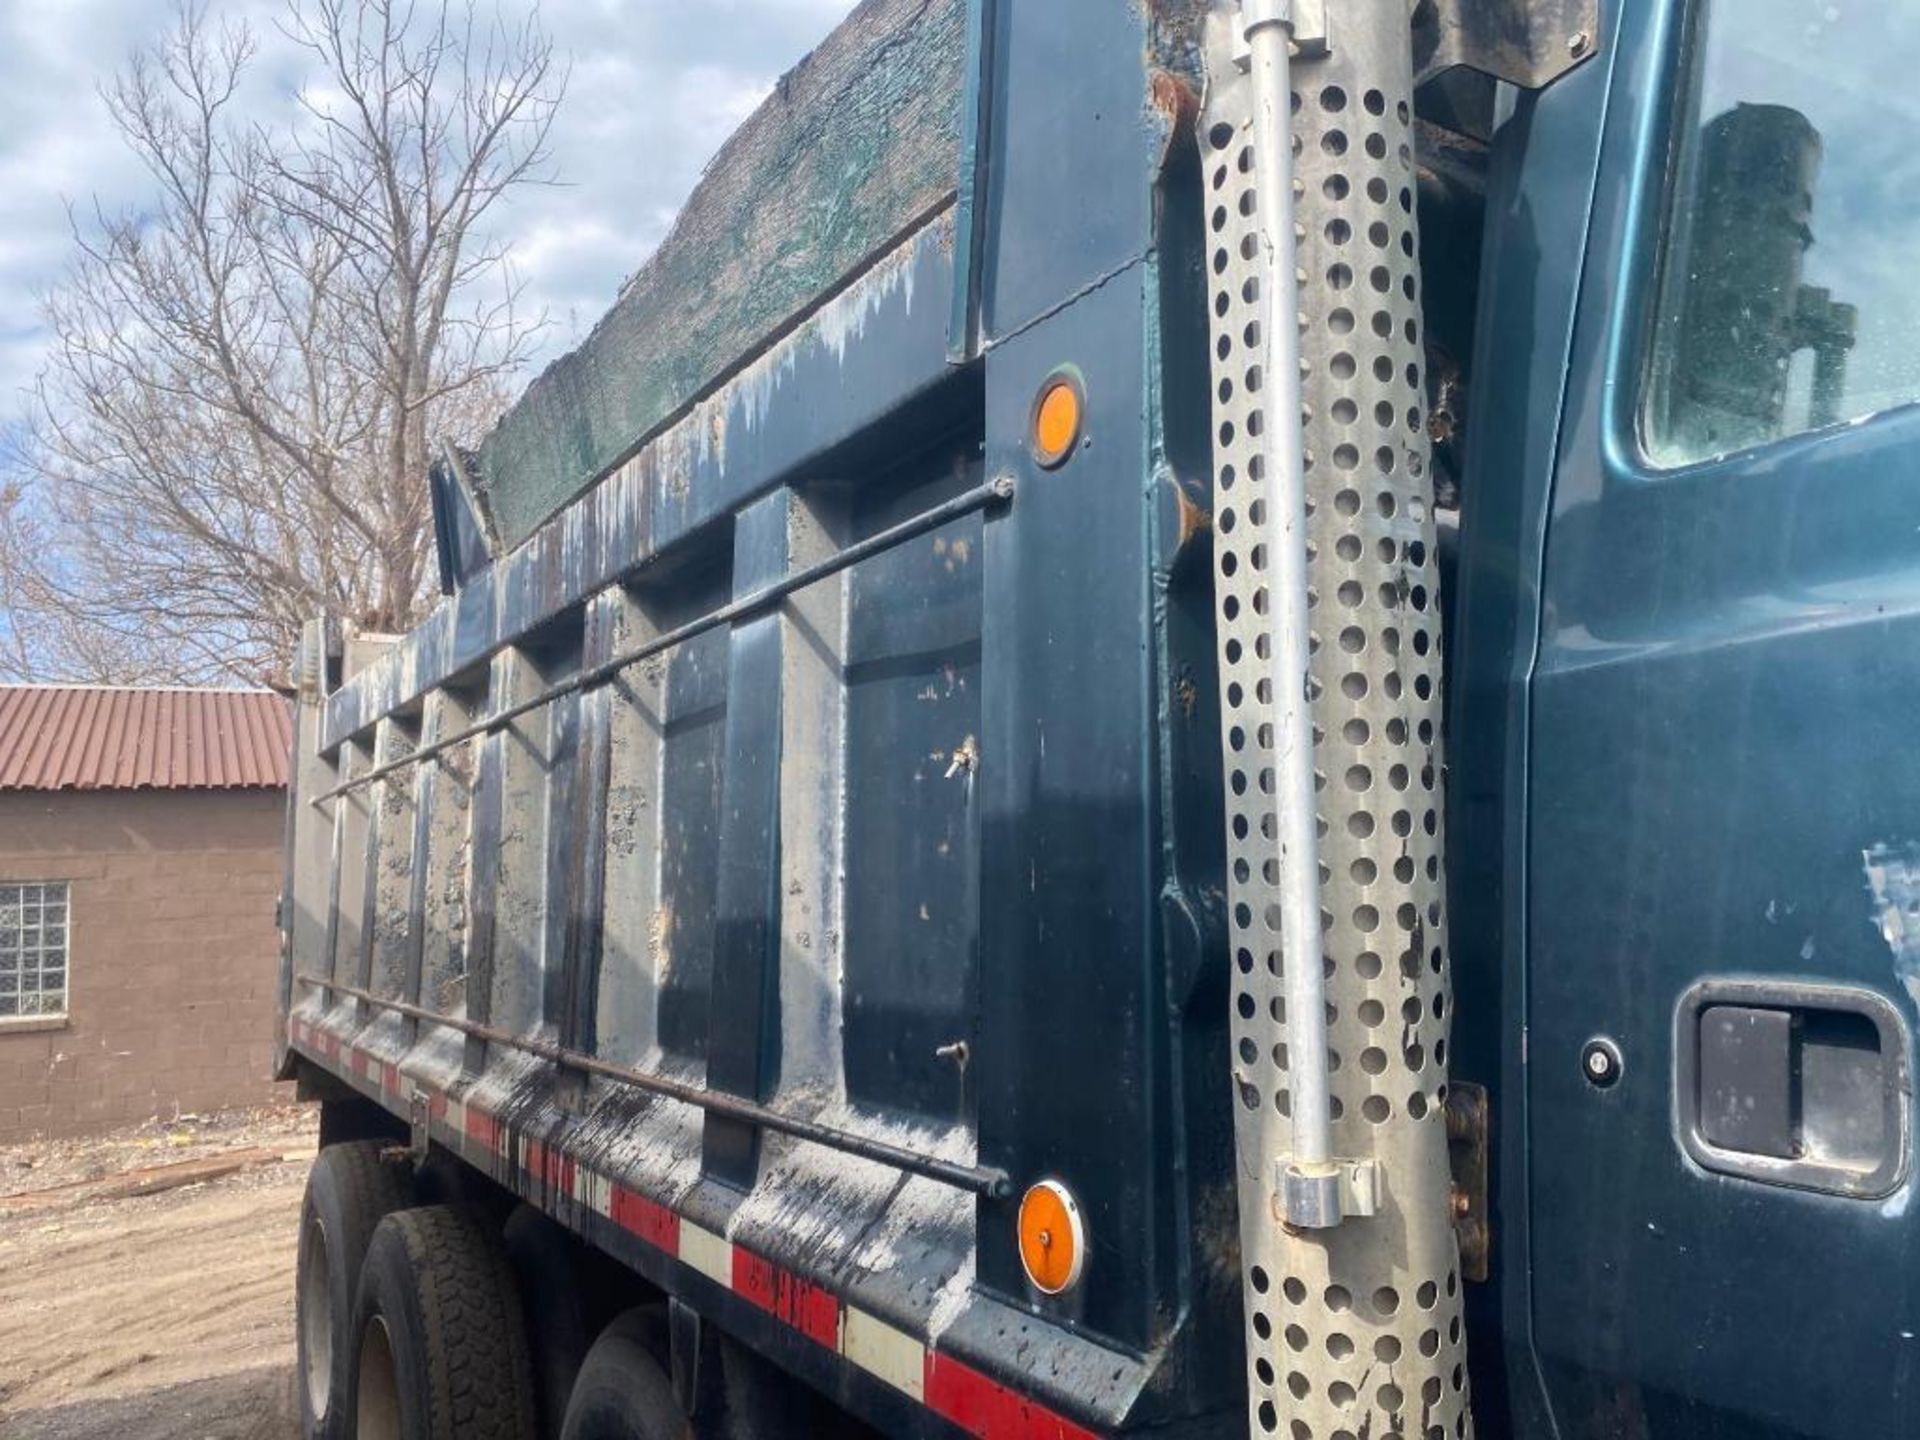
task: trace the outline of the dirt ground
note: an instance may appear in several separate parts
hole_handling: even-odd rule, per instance
[[[0,1146],[0,1194],[34,1206],[11,1214],[0,1204],[0,1436],[8,1440],[119,1440],[285,1440],[298,1434],[292,1403],[294,1238],[302,1189],[315,1140],[313,1111],[284,1107],[143,1126],[95,1139]],[[118,1172],[251,1149],[278,1153],[243,1173],[137,1198],[90,1199],[68,1192],[53,1206],[26,1200],[29,1193],[114,1175]]]

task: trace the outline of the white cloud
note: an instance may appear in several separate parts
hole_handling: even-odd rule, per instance
[[[546,0],[542,20],[571,67],[570,86],[551,135],[559,185],[524,191],[492,214],[493,232],[508,241],[532,300],[556,319],[534,371],[591,326],[662,237],[714,150],[789,68],[845,14],[853,0]],[[98,90],[133,50],[164,32],[172,7],[141,0],[0,0],[0,425],[13,415],[44,354],[36,297],[58,279],[70,250],[67,206],[137,207],[146,178],[114,134]],[[261,48],[244,100],[250,116],[292,124],[303,59],[272,23],[281,8],[272,0],[211,0],[214,15],[249,23]]]

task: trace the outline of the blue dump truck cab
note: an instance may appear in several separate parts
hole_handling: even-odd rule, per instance
[[[1914,149],[1920,9],[1767,0],[865,0],[719,153],[669,238],[577,351],[547,369],[477,449],[447,448],[430,483],[444,597],[413,634],[380,638],[320,617],[303,642],[280,963],[279,1071],[323,1105],[299,1245],[299,1404],[308,1437],[1020,1436],[1823,1437],[1920,1434],[1911,1059],[1920,950],[1920,192]]]

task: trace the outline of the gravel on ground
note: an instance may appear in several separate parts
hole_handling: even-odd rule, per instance
[[[89,1199],[0,1217],[0,1435],[10,1440],[89,1440],[137,1436],[147,1440],[288,1440],[299,1433],[291,1396],[295,1238],[302,1189],[315,1144],[315,1112],[308,1107],[286,1106],[153,1123],[85,1140],[43,1141],[0,1147],[0,1194],[18,1194],[107,1177],[122,1171],[245,1149],[276,1148],[282,1159],[223,1178],[137,1198]]]

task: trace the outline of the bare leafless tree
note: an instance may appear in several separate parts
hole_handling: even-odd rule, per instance
[[[0,679],[19,680],[51,677],[105,679],[126,683],[158,682],[172,674],[137,636],[96,621],[77,608],[51,581],[47,557],[55,553],[51,523],[26,503],[25,490],[18,480],[0,482]]]
[[[547,134],[564,81],[538,20],[513,21],[449,0],[290,0],[281,29],[313,65],[294,124],[273,129],[246,123],[235,102],[258,46],[252,32],[211,20],[202,0],[189,0],[166,42],[136,58],[103,92],[117,128],[154,181],[152,202],[125,213],[76,213],[72,270],[43,304],[54,346],[37,390],[25,489],[0,510],[0,600],[17,610],[0,641],[0,669],[77,672],[82,678],[274,678],[283,673],[301,622],[325,609],[375,632],[405,629],[421,614],[432,566],[426,468],[437,440],[470,441],[494,419],[543,319],[528,315],[502,246],[482,240],[487,213],[514,188],[547,180]]]

